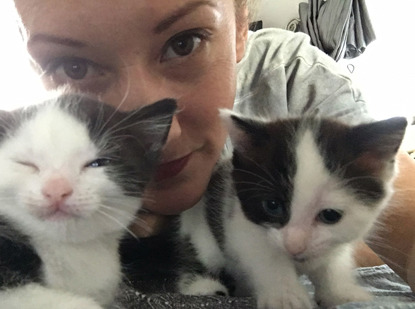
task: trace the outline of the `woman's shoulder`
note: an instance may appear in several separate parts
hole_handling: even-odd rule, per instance
[[[265,28],[254,32],[250,31],[248,35],[247,47],[247,51],[246,56],[250,57],[249,56],[250,49],[259,47],[264,48],[270,50],[279,50],[287,56],[291,56],[292,51],[293,52],[297,53],[299,48],[304,47],[308,49],[311,45],[309,36],[304,33],[300,32],[293,32],[288,30],[277,28]]]
[[[266,28],[258,31],[249,33],[245,54],[238,65],[238,70],[248,70],[252,72],[253,67],[258,68],[264,71],[268,71],[276,69],[279,67],[287,67],[300,64],[310,67],[318,65],[322,65],[335,72],[338,72],[338,67],[335,61],[316,47],[311,45],[309,36],[301,32],[294,32],[287,30],[275,28]]]
[[[293,115],[301,115],[305,113],[316,113],[320,115],[344,117],[366,114],[366,108],[360,90],[354,84],[349,73],[342,67],[326,54],[310,43],[309,36],[303,33],[296,33],[286,30],[274,28],[268,28],[249,34],[245,55],[238,64],[237,87],[235,102],[235,109],[245,113],[254,113],[262,115],[278,115],[282,117]]]

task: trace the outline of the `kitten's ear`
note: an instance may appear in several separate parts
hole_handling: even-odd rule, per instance
[[[393,159],[399,148],[403,139],[407,125],[407,120],[403,117],[397,117],[366,124],[358,125],[352,129],[350,137],[350,143],[356,145],[356,153],[365,153],[369,152],[377,158],[389,160]]]
[[[269,134],[266,129],[264,125],[261,121],[246,118],[230,110],[224,109],[220,109],[219,112],[222,120],[224,124],[227,129],[234,148],[243,153],[246,148],[250,148],[253,146],[260,146],[270,138]]]
[[[133,111],[127,113],[125,117],[130,124],[129,127],[133,135],[139,138],[139,139],[144,145],[146,150],[150,152],[159,152],[165,143],[169,132],[173,117],[177,109],[177,102],[173,99],[164,99],[154,103]]]

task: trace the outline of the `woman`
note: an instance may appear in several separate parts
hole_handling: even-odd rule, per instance
[[[181,112],[175,116],[156,178],[147,191],[146,209],[152,214],[143,216],[150,226],[157,227],[166,215],[173,215],[192,207],[202,196],[225,143],[226,133],[217,116],[218,108],[234,108],[244,113],[280,117],[310,113],[341,118],[345,120],[358,122],[369,118],[360,92],[354,88],[349,78],[338,69],[333,61],[311,46],[305,36],[278,31],[265,31],[248,37],[249,14],[257,2],[246,0],[124,0],[120,1],[80,0],[14,0],[21,19],[21,30],[34,66],[41,74],[46,87],[52,89],[67,85],[79,90],[97,95],[101,99],[122,109],[127,110],[167,97],[177,98]],[[400,173],[396,183],[397,191],[391,203],[394,207],[384,218],[387,228],[378,232],[384,244],[371,246],[399,274],[415,289],[413,273],[415,253],[411,253],[415,232],[414,190],[415,163],[402,152],[400,156]],[[357,255],[360,261],[366,258],[372,263],[370,250],[365,246]],[[136,227],[137,234],[143,235],[143,231]]]

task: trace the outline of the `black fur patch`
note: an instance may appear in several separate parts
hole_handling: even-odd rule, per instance
[[[388,172],[392,166],[395,155],[400,145],[406,126],[406,119],[398,117],[382,121],[351,127],[333,120],[325,119],[318,123],[312,124],[319,127],[315,132],[316,139],[328,170],[335,176],[344,181],[345,187],[350,188],[351,192],[358,195],[369,206],[376,203],[383,198],[385,194],[384,181],[384,174]]]
[[[10,224],[4,218],[0,217],[0,290],[3,289],[14,287],[31,282],[42,282],[42,270],[41,272],[42,263],[39,257],[33,248],[30,243],[29,238],[19,232]]]
[[[223,250],[224,240],[223,211],[226,206],[222,205],[226,202],[226,198],[232,191],[232,186],[231,173],[232,167],[231,162],[227,161],[217,165],[216,169],[209,183],[206,194],[206,203],[205,208],[207,221],[210,229],[216,240],[220,248]]]
[[[255,130],[251,130],[248,122],[244,129],[250,138],[250,144],[241,147],[248,150],[239,151],[235,148],[233,159],[233,163],[234,167],[233,176],[238,197],[242,205],[242,209],[249,220],[257,224],[270,224],[278,227],[282,227],[289,221],[290,215],[290,207],[293,191],[292,179],[296,171],[296,164],[292,145],[299,122],[295,121],[290,122],[284,121],[278,121],[268,125],[263,125],[262,131],[258,129],[258,124]],[[269,216],[261,206],[263,201],[274,201],[284,209],[285,216],[277,220]],[[255,135],[260,133],[260,137]]]

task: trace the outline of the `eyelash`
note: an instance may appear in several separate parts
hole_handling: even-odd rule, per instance
[[[181,32],[175,35],[169,39],[162,50],[162,56],[160,60],[162,62],[170,60],[176,58],[184,58],[193,54],[195,50],[199,48],[201,43],[202,44],[211,37],[211,33],[203,29],[197,28]],[[170,48],[173,49],[174,47],[174,43],[180,40],[184,41],[189,38],[193,38],[193,44],[197,44],[197,46],[193,46],[191,51],[185,55],[179,55],[176,57],[171,57],[168,59],[164,59]],[[195,43],[194,39],[197,39],[199,42]]]
[[[46,65],[43,74],[53,80],[56,86],[66,84],[74,84],[78,83],[79,87],[91,90],[97,85],[103,84],[104,79],[108,76],[106,74],[111,73],[111,69],[84,58],[73,56],[67,56],[54,59]],[[180,60],[193,56],[202,45],[208,40],[211,35],[210,31],[200,28],[195,28],[180,32],[169,39],[161,49],[160,63],[171,61]],[[180,55],[179,49],[184,49],[184,54]],[[103,78],[101,81],[97,80],[101,77]],[[75,74],[79,74],[78,78]]]
[[[102,71],[105,69],[103,68],[94,62],[80,57],[73,57],[69,56],[67,57],[62,57],[54,59],[54,60],[47,65],[44,71],[44,74],[51,76],[56,75],[58,70],[61,68],[65,71],[65,67],[63,66],[73,64],[74,66],[77,65],[85,65],[87,72],[84,74],[87,75],[91,69],[91,68],[97,71],[97,72]],[[69,78],[73,80],[77,80],[76,78],[72,78],[68,76]],[[80,80],[85,78],[85,76],[81,78],[78,79]],[[66,72],[66,75],[68,75]]]

